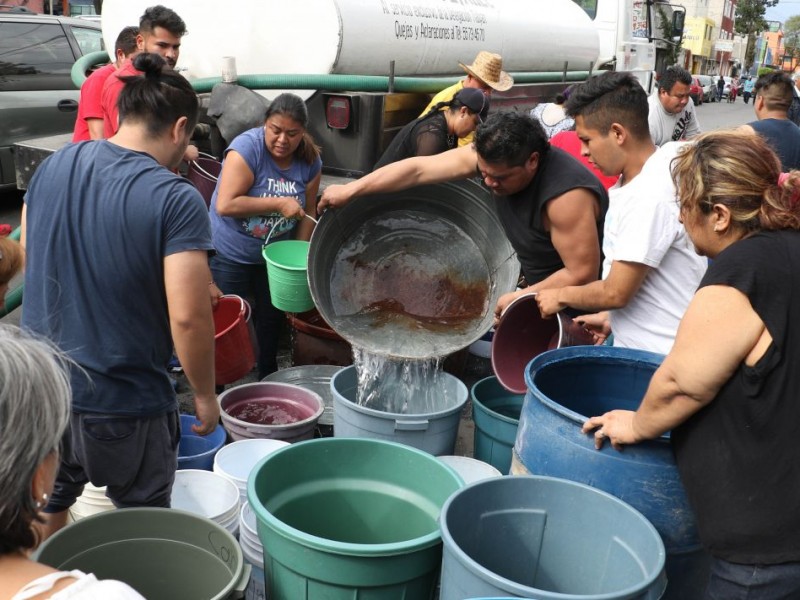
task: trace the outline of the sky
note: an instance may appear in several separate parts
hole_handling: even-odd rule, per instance
[[[765,18],[769,20],[784,22],[790,17],[796,15],[800,15],[800,0],[779,0],[779,3],[773,7],[767,8]]]

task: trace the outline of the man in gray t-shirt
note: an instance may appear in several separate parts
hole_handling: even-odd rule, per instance
[[[667,69],[660,79],[657,93],[648,98],[649,110],[648,120],[651,137],[654,143],[659,146],[671,141],[676,141],[689,139],[699,134],[700,130],[696,115],[695,107],[690,96],[691,74],[683,68],[674,66]]]

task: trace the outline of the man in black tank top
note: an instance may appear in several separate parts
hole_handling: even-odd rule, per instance
[[[468,178],[478,174],[491,193],[506,234],[518,255],[528,288],[502,295],[495,310],[497,315],[519,295],[548,288],[585,284],[598,279],[601,261],[600,237],[608,204],[607,193],[596,176],[573,157],[557,148],[551,148],[541,125],[527,115],[511,112],[498,112],[490,115],[476,131],[475,143],[433,156],[415,157],[392,163],[348,184],[328,186],[321,196],[319,210],[343,205],[358,196],[402,190],[416,186]]]

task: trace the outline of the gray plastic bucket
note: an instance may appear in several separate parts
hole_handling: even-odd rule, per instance
[[[509,595],[547,600],[657,600],[666,588],[664,544],[652,524],[633,508],[611,495],[583,484],[555,478],[519,476],[488,479],[463,488],[451,496],[442,508],[440,523],[444,545],[440,600],[452,600]]]
[[[436,412],[421,414],[402,414],[379,411],[356,404],[357,382],[355,367],[351,366],[340,370],[331,380],[331,388],[334,400],[334,436],[338,438],[369,438],[397,442],[411,446],[435,455],[450,455],[454,453],[460,418],[460,413],[468,398],[467,387],[455,377],[447,373],[440,373],[439,380],[446,389],[447,395],[452,401],[448,407]]]
[[[201,598],[215,600],[242,598],[250,576],[250,566],[245,565],[241,549],[235,538],[221,526],[208,519],[179,510],[162,508],[126,508],[89,517],[62,529],[43,543],[34,555],[35,560],[60,570],[78,569],[84,572],[93,573],[100,579],[115,579],[125,582],[149,600],[171,600],[177,598]]]

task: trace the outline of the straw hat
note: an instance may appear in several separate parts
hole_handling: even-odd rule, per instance
[[[513,79],[509,74],[502,70],[502,57],[498,54],[492,53],[485,51],[480,51],[471,65],[459,64],[467,73],[478,79],[493,89],[499,91],[505,91],[509,89],[513,86]]]

